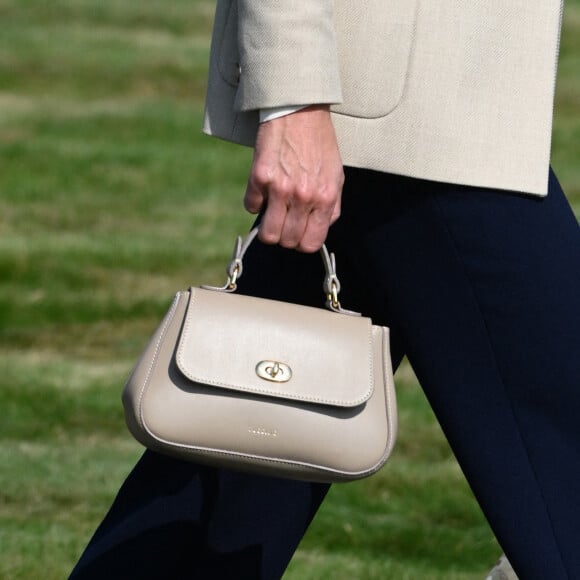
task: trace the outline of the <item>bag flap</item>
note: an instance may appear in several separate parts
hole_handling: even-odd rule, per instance
[[[368,318],[339,314],[316,308],[192,287],[176,355],[177,366],[186,377],[194,382],[267,396],[344,407],[356,406],[369,399],[373,390],[372,324]]]

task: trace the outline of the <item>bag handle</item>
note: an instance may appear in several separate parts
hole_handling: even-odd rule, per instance
[[[336,273],[336,262],[334,253],[329,253],[325,244],[320,248],[320,253],[325,270],[325,277],[323,283],[323,290],[326,297],[325,306],[332,311],[344,314],[356,315],[360,314],[342,308],[338,299],[338,294],[340,293],[341,285]],[[237,281],[241,276],[243,272],[243,259],[247,250],[258,234],[258,227],[251,230],[245,237],[239,236],[237,237],[232,258],[226,270],[228,277],[224,286],[218,287],[204,285],[202,288],[225,292],[234,292],[237,288]]]

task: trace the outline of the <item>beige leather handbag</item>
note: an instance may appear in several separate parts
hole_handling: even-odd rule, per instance
[[[328,310],[233,294],[245,251],[257,233],[254,229],[245,240],[238,238],[226,285],[221,288],[201,287],[179,292],[130,375],[122,395],[128,427],[137,440],[148,448],[186,460],[269,475],[322,482],[336,482],[361,478],[376,472],[391,455],[397,432],[396,401],[390,357],[388,328],[373,326],[370,319],[342,309],[338,300],[339,282],[336,276],[334,255],[329,255],[325,247],[321,251],[327,274],[324,284]]]

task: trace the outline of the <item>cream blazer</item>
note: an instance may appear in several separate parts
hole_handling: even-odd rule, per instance
[[[252,147],[258,124],[258,113],[261,108],[319,103],[332,104],[332,116],[344,164],[432,180],[510,190],[545,195],[547,187],[553,104],[562,11],[561,0],[218,0],[211,49],[204,132]]]

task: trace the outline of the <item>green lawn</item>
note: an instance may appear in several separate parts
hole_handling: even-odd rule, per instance
[[[206,0],[149,0],[139,3],[126,0],[0,0],[0,403],[5,416],[0,427],[0,579],[64,579],[141,450],[125,429],[119,395],[130,367],[176,290],[191,284],[221,282],[234,235],[246,230],[251,220],[240,208],[250,151],[201,136],[200,129],[210,29],[214,3]],[[335,486],[291,565],[287,579],[480,579],[501,552],[471,495],[408,366],[398,374],[401,435],[394,458],[378,476],[353,484]],[[556,113],[553,162],[575,208],[580,215],[580,0],[570,0],[566,11]]]

